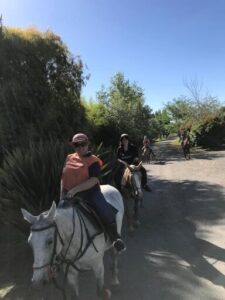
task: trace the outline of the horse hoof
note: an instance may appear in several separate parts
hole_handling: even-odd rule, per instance
[[[109,300],[111,297],[111,291],[109,289],[105,289],[103,292],[101,300]]]
[[[115,292],[119,290],[120,288],[120,284],[119,280],[115,280],[117,281],[112,281],[111,284],[112,291]]]
[[[135,233],[135,230],[133,226],[131,227],[133,228],[129,228],[128,231],[128,235],[131,237],[133,237]]]

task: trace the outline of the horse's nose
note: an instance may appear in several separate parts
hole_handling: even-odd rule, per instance
[[[143,192],[140,190],[138,194],[138,198],[141,199],[143,198]]]
[[[40,282],[36,281],[33,277],[31,280],[31,286],[36,289],[40,288]]]
[[[38,280],[33,277],[31,281],[32,287],[37,288],[35,289],[41,288],[42,285],[46,285],[48,282],[49,281],[45,278],[39,279]]]

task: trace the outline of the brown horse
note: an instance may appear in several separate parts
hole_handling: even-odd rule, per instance
[[[143,147],[142,150],[143,150],[142,153],[142,157],[144,162],[150,164],[150,162],[156,159],[155,155],[153,151],[150,147]]]
[[[132,233],[134,231],[134,227],[138,227],[140,225],[139,216],[139,208],[142,203],[143,199],[143,194],[141,184],[141,175],[140,170],[142,163],[142,162],[137,166],[133,165],[129,165],[125,163],[126,167],[123,174],[121,184],[121,190],[123,197],[125,210],[125,214],[127,218],[128,228],[129,233]]]
[[[190,140],[187,136],[187,138],[185,138],[181,145],[183,150],[183,152],[185,159],[190,159],[190,151],[191,145]]]

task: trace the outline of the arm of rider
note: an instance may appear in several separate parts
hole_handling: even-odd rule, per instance
[[[63,187],[62,181],[61,179],[60,188],[60,200],[62,200],[66,198],[66,193],[67,195],[68,190]]]
[[[118,158],[117,161],[126,166],[128,166],[128,164],[124,161]]]
[[[66,197],[68,190],[67,191],[64,187],[63,189],[61,184],[60,195],[60,200],[64,199]]]
[[[100,184],[99,179],[96,177],[90,177],[90,178],[73,188],[69,190],[66,196],[69,198],[71,198],[76,194],[83,191],[88,190],[93,187],[97,184]]]

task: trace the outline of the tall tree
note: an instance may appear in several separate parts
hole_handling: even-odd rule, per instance
[[[32,28],[24,30],[3,27],[0,39],[0,125],[0,142],[1,146],[9,150],[17,146],[26,147],[30,140],[37,141],[51,137],[57,139],[63,139],[67,138],[77,129],[81,128],[84,123],[84,117],[83,108],[80,102],[80,95],[82,86],[85,80],[82,61],[79,57],[75,58],[71,54],[60,38],[60,37],[49,31],[44,32],[40,32]]]
[[[107,90],[103,88],[98,92],[97,96],[97,100],[102,103],[108,106],[106,113],[106,118],[111,125],[115,128],[115,131],[119,133],[126,132],[131,135],[134,140],[139,141],[142,139],[143,135],[149,132],[149,124],[150,120],[153,116],[150,107],[144,104],[144,93],[142,88],[135,83],[131,83],[127,78],[126,80],[123,73],[118,73],[112,78],[110,86]]]

